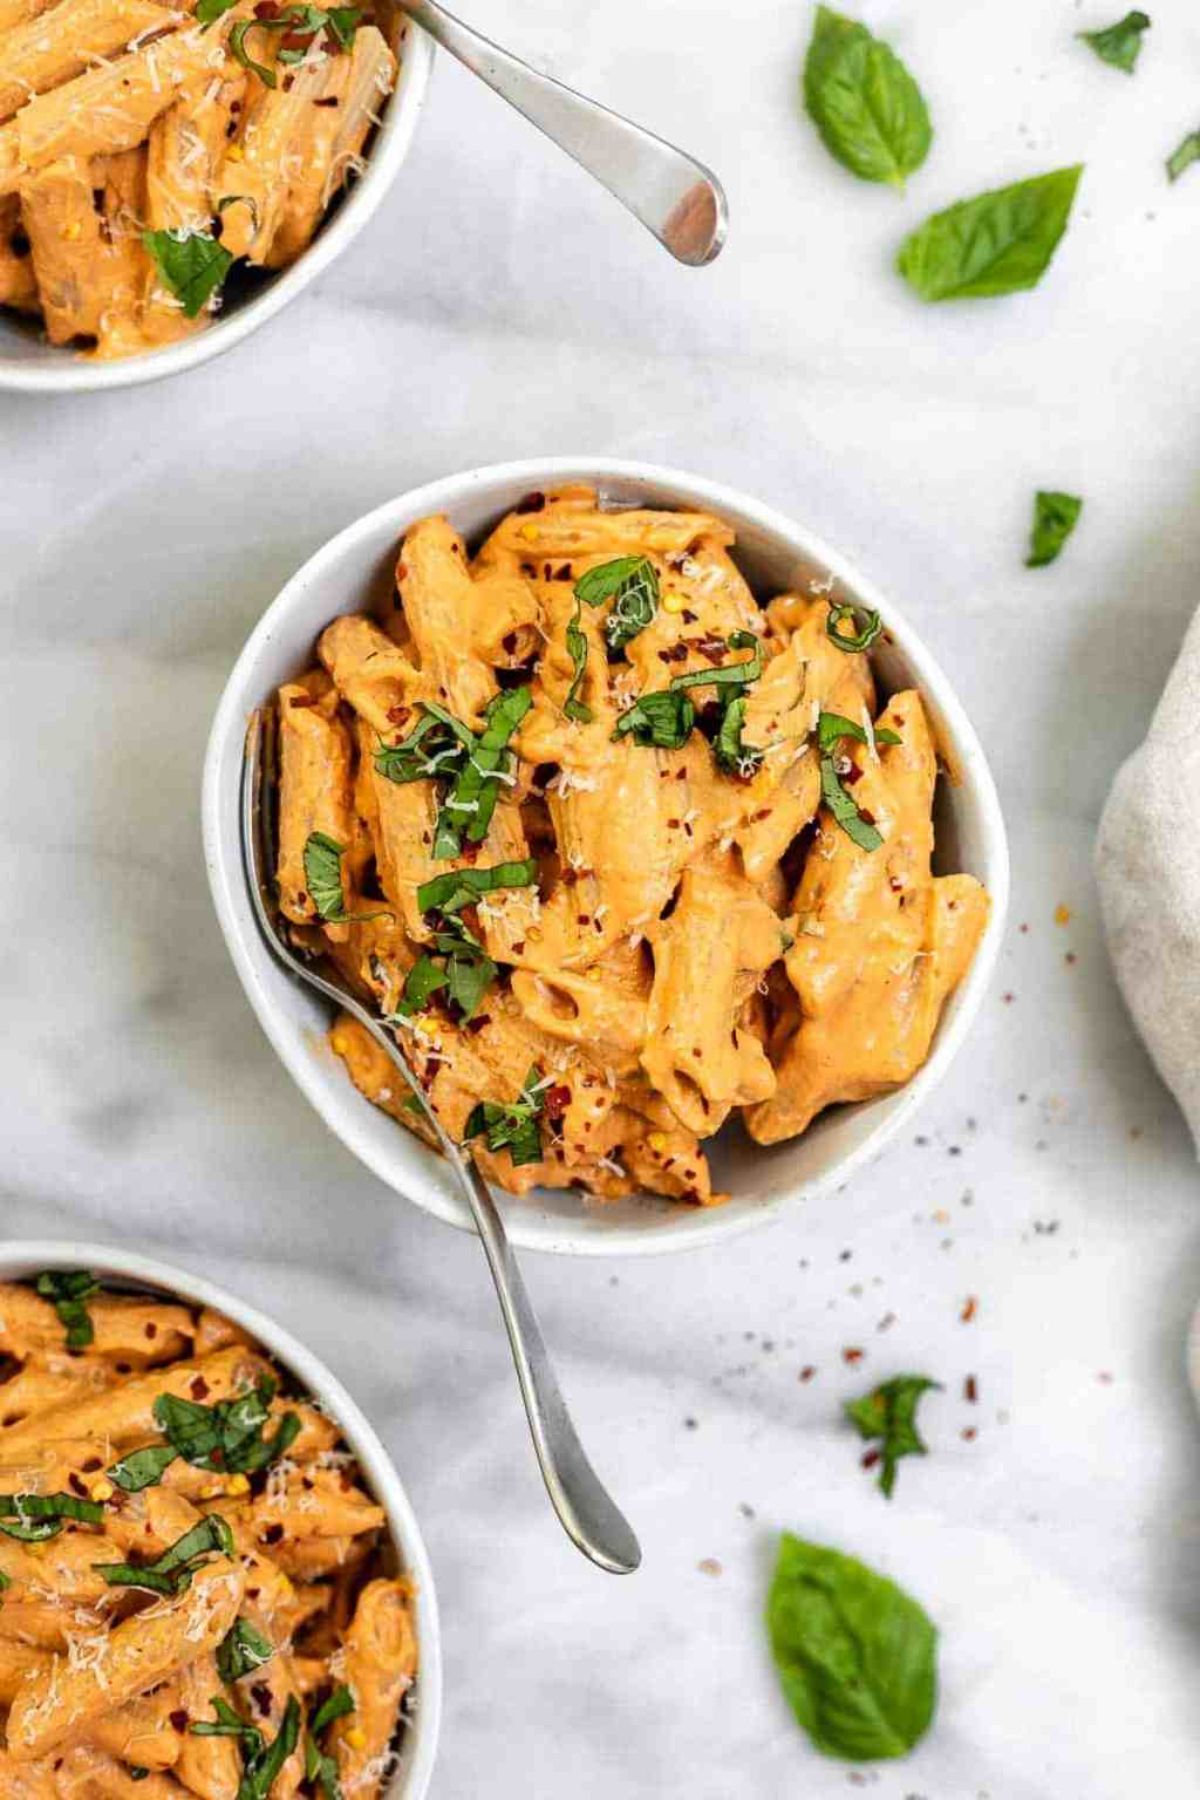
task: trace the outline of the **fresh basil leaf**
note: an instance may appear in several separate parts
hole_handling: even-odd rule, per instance
[[[142,244],[154,262],[166,286],[179,299],[185,318],[195,319],[223,283],[234,260],[230,252],[208,233],[181,229],[142,231]]]
[[[742,737],[748,700],[744,693],[728,696],[713,743],[713,751],[718,765],[726,772],[744,780],[750,779],[762,765],[764,753],[760,748],[746,745]]]
[[[895,1484],[897,1463],[907,1455],[926,1455],[927,1449],[917,1430],[916,1413],[921,1398],[927,1391],[939,1389],[940,1384],[924,1376],[902,1375],[881,1384],[866,1396],[845,1405],[846,1416],[864,1439],[882,1441],[881,1468],[878,1484],[884,1495],[890,1498]]]
[[[424,779],[435,779],[455,771],[461,758],[462,740],[459,736],[459,721],[427,705],[421,717],[411,732],[395,746],[380,743],[374,754],[374,766],[378,773],[396,784],[405,784]],[[473,742],[473,734],[467,733],[466,748]]]
[[[238,0],[198,0],[195,10],[195,19],[205,28],[215,22],[236,4]]]
[[[906,1755],[925,1734],[933,1718],[937,1694],[937,1631],[923,1609],[896,1585],[857,1560],[784,1533],[768,1600],[767,1620],[772,1653],[784,1692],[800,1725],[822,1753],[857,1763]]]
[[[169,1444],[160,1446],[148,1446],[121,1459],[106,1471],[108,1479],[126,1492],[135,1493],[160,1482],[165,1471],[178,1457],[176,1449]]]
[[[1171,182],[1175,181],[1195,162],[1200,158],[1200,130],[1187,134],[1166,162],[1167,173]]]
[[[821,712],[818,717],[817,736],[819,750],[823,753],[831,752],[839,739],[848,737],[867,745],[871,741],[865,727],[837,713]],[[874,733],[875,742],[898,746],[902,741],[898,734],[888,728],[875,727]]]
[[[537,1066],[529,1071],[518,1100],[508,1104],[489,1101],[478,1102],[469,1115],[464,1128],[464,1142],[486,1133],[488,1148],[496,1153],[508,1148],[513,1168],[542,1160],[542,1144],[537,1120],[542,1111],[542,1097]]]
[[[870,648],[882,634],[883,626],[880,614],[874,609],[862,608],[850,603],[838,603],[830,602],[826,619],[826,634],[830,641],[846,653],[860,653]],[[856,628],[860,617],[866,622],[853,633],[846,633],[841,630],[842,620],[849,619]]]
[[[878,849],[884,840],[874,824],[862,816],[856,802],[841,784],[832,755],[825,754],[820,757],[820,781],[823,802],[837,823],[858,847],[868,852]]]
[[[142,1566],[129,1563],[101,1563],[93,1565],[109,1585],[141,1588],[165,1595],[176,1596],[186,1591],[194,1575],[210,1551],[232,1557],[236,1548],[232,1532],[227,1522],[218,1513],[208,1515],[153,1562]]]
[[[607,600],[612,600],[612,607],[603,628],[610,652],[617,653],[652,622],[657,613],[660,596],[660,585],[656,567],[646,555],[632,555],[611,560],[588,571],[576,582],[574,590],[577,601],[594,608]]]
[[[266,1664],[275,1654],[275,1646],[247,1620],[239,1617],[219,1645],[216,1652],[216,1662],[222,1681],[230,1685]]]
[[[511,738],[532,705],[532,691],[527,685],[494,695],[485,711],[483,729],[477,740],[472,735],[469,751],[442,808],[441,816],[448,820],[455,831],[471,843],[482,843],[486,837],[498,798],[502,778],[511,774],[512,753],[508,748]],[[435,842],[434,855],[458,855],[461,843],[448,852],[439,851]]]
[[[311,1723],[311,1730],[314,1736],[319,1737],[327,1727],[338,1719],[354,1712],[355,1706],[351,1689],[346,1684],[338,1684],[318,1710]]]
[[[671,690],[677,691],[709,686],[746,686],[758,680],[762,671],[762,643],[756,635],[747,631],[735,631],[727,641],[732,648],[753,648],[753,655],[742,662],[696,670],[674,677],[670,684]]]
[[[264,1382],[246,1394],[210,1406],[167,1394],[158,1395],[153,1408],[155,1419],[175,1451],[191,1465],[224,1473],[254,1473],[283,1455],[301,1428],[297,1414],[285,1412],[271,1438],[263,1437],[263,1428],[270,1419],[269,1407],[275,1391],[274,1383]]]
[[[262,1735],[258,1728],[249,1724],[220,1696],[213,1696],[210,1701],[216,1715],[213,1721],[197,1720],[190,1725],[190,1732],[197,1737],[224,1737],[238,1740],[245,1756],[251,1760],[261,1754],[263,1746]]]
[[[563,704],[563,711],[568,718],[577,723],[590,723],[594,716],[591,708],[578,697],[587,666],[588,656],[588,640],[581,626],[581,607],[577,588],[574,613],[565,630],[565,644],[573,666],[573,677]]]
[[[1036,492],[1030,552],[1026,560],[1026,567],[1043,567],[1055,561],[1074,530],[1082,510],[1083,502],[1081,498],[1062,492],[1040,490]]]
[[[443,968],[427,955],[422,954],[407,973],[398,1007],[401,1016],[408,1018],[425,1009],[435,993],[447,985],[447,977]]]
[[[1142,35],[1152,25],[1149,17],[1144,11],[1134,10],[1126,14],[1121,20],[1106,28],[1090,32],[1076,33],[1078,38],[1090,46],[1101,60],[1130,74],[1134,72],[1142,46]]]
[[[12,1586],[12,1581],[10,1577],[2,1571],[0,1571],[0,1596]]]
[[[686,693],[670,689],[643,694],[620,717],[612,734],[613,742],[629,735],[637,745],[669,749],[679,749],[686,741],[695,725],[696,715],[694,706]]]
[[[302,853],[307,890],[320,917],[330,923],[361,923],[387,915],[383,909],[361,915],[346,913],[341,870],[341,857],[345,848],[324,832],[312,832],[307,839]]]
[[[804,69],[803,91],[806,109],[827,149],[845,167],[860,178],[904,188],[905,179],[924,163],[933,137],[927,106],[914,78],[892,49],[861,24],[822,6],[818,7]]]
[[[100,1284],[89,1271],[45,1271],[36,1278],[36,1293],[53,1302],[57,1316],[66,1329],[66,1347],[70,1350],[82,1350],[91,1345],[94,1339],[94,1329],[85,1302],[100,1291]]]
[[[363,13],[361,8],[353,6],[341,6],[328,9],[325,16],[325,27],[328,34],[342,51],[348,51],[352,49],[356,31],[362,20]]]
[[[273,1784],[298,1745],[300,1726],[300,1712],[298,1700],[293,1693],[288,1699],[277,1735],[270,1745],[247,1758],[236,1800],[268,1800]]]
[[[41,1542],[56,1536],[62,1531],[67,1520],[96,1525],[103,1523],[104,1510],[102,1505],[63,1493],[45,1496],[29,1493],[0,1496],[0,1533],[21,1542]]]
[[[444,915],[450,915],[475,902],[484,894],[498,890],[534,886],[537,879],[537,866],[534,858],[497,864],[483,869],[467,868],[449,871],[420,885],[417,890],[417,904],[422,913],[436,911]]]
[[[270,25],[274,22],[255,18],[239,20],[230,30],[227,41],[229,52],[239,64],[249,72],[256,74],[267,88],[275,89],[277,85],[277,76],[272,68],[255,60],[246,48],[245,42],[247,34],[251,29]]]
[[[474,1016],[482,1000],[498,973],[496,964],[485,955],[456,952],[446,960],[446,975],[448,998],[458,1010],[464,1023]]]
[[[897,255],[897,268],[918,294],[927,301],[1005,295],[1035,287],[1045,272],[1066,229],[1083,165],[1075,165],[980,194],[932,216],[906,238]]]
[[[305,1741],[305,1780],[317,1789],[324,1800],[344,1800],[335,1758],[320,1751],[309,1736]]]

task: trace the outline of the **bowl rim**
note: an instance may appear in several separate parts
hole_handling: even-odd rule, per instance
[[[336,213],[318,233],[313,242],[289,268],[272,277],[260,293],[200,331],[173,344],[109,362],[90,362],[63,346],[55,352],[62,362],[28,365],[24,359],[7,355],[0,343],[0,392],[50,394],[107,391],[151,383],[194,369],[231,349],[275,316],[334,263],[370,221],[390,189],[406,159],[427,92],[434,51],[433,41],[410,17],[407,21],[400,75],[367,161],[366,173],[346,193]]]
[[[390,1529],[417,1586],[418,1702],[408,1727],[414,1745],[403,1787],[391,1783],[385,1800],[424,1800],[431,1781],[440,1732],[443,1676],[439,1617],[433,1573],[417,1519],[394,1463],[363,1411],[317,1355],[269,1315],[205,1277],[122,1246],[61,1240],[13,1240],[0,1244],[0,1280],[21,1280],[41,1270],[86,1267],[100,1276],[143,1283],[224,1312],[272,1352],[332,1414],[365,1470],[372,1490],[386,1510]]]
[[[931,701],[969,771],[963,784],[977,804],[991,906],[986,930],[958,994],[954,1017],[942,1020],[930,1056],[893,1099],[895,1104],[858,1145],[835,1156],[825,1169],[740,1214],[721,1206],[691,1210],[686,1230],[648,1231],[631,1224],[589,1234],[560,1223],[555,1231],[530,1231],[516,1200],[501,1195],[510,1239],[514,1247],[570,1255],[664,1255],[707,1246],[778,1219],[800,1193],[815,1200],[843,1182],[898,1134],[945,1074],[974,1023],[998,959],[1010,898],[1007,836],[995,786],[980,740],[947,677],[904,616],[853,563],[798,520],[721,482],[666,465],[602,456],[560,455],[516,460],[444,475],[384,502],[342,529],[310,556],[265,609],[237,658],[216,709],[205,758],[201,812],[206,866],[218,921],[244,990],[268,1038],[298,1086],[334,1135],[394,1191],[436,1218],[471,1233],[475,1229],[464,1204],[399,1172],[360,1138],[340,1107],[327,1106],[315,1079],[311,1048],[264,987],[254,953],[268,955],[239,913],[233,897],[245,886],[241,866],[225,855],[223,827],[238,798],[222,784],[222,764],[233,739],[240,746],[250,711],[260,699],[254,674],[265,650],[311,584],[387,522],[451,509],[480,488],[508,485],[532,491],[579,481],[619,483],[669,491],[672,505],[694,504],[718,514],[734,512],[795,553],[820,564],[861,603],[879,610],[925,697]]]

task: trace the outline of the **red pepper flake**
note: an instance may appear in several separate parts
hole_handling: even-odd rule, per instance
[[[1104,1385],[1112,1385],[1114,1378],[1111,1372],[1103,1371],[1098,1373],[1097,1380]]]
[[[278,1522],[270,1522],[262,1532],[262,1541],[269,1545],[279,1544],[284,1535],[284,1526]]]
[[[255,1682],[250,1689],[251,1696],[261,1716],[268,1717],[272,1708],[272,1692],[266,1682]]]
[[[799,1372],[798,1378],[800,1382],[806,1384],[812,1380],[817,1374],[817,1368],[813,1365],[805,1365]]]
[[[845,785],[852,786],[862,779],[864,771],[854,762],[850,761],[849,766],[841,778]]]
[[[860,1464],[863,1469],[868,1470],[876,1466],[881,1461],[881,1451],[877,1448],[873,1448],[866,1451],[860,1458]]]
[[[539,491],[534,491],[525,495],[518,503],[515,509],[516,514],[533,514],[544,510],[546,503],[546,495]]]
[[[564,563],[557,569],[554,579],[560,581],[570,581],[573,576],[572,564],[568,563]]]
[[[666,664],[685,662],[688,657],[688,648],[682,641],[657,651],[658,658]]]
[[[978,1309],[978,1301],[976,1296],[969,1296],[964,1303],[960,1312],[960,1322],[969,1323],[976,1317]]]
[[[75,1494],[83,1498],[87,1498],[87,1490],[86,1486],[80,1477],[75,1471],[71,1471],[68,1480],[68,1485]]]
[[[208,1395],[210,1391],[208,1384],[202,1376],[198,1375],[191,1381],[189,1390],[193,1399],[197,1401],[203,1401]]]
[[[557,1084],[544,1091],[543,1108],[547,1116],[552,1119],[560,1118],[565,1112],[571,1100],[571,1090],[566,1084]]]
[[[406,563],[402,561],[397,565],[396,578],[398,583],[407,580],[409,573],[409,569]]]
[[[188,1729],[189,1721],[189,1716],[185,1709],[173,1709],[168,1716],[170,1725],[177,1733],[182,1734]]]
[[[1002,1002],[1007,1005],[1011,1005],[1015,999],[1015,994],[1010,991],[1006,991],[1001,996]]]
[[[460,854],[463,861],[470,865],[474,865],[478,858],[482,846],[472,843],[468,840],[464,840],[461,847]]]
[[[386,716],[390,722],[398,726],[403,726],[412,715],[412,709],[406,705],[399,704],[388,709]]]
[[[863,1349],[856,1347],[847,1347],[842,1350],[842,1361],[848,1365],[853,1366],[861,1362],[864,1358],[865,1353]]]
[[[896,876],[889,877],[889,886],[892,892],[899,892],[903,891],[904,884],[902,880]]]
[[[259,0],[254,9],[254,16],[259,19],[272,19],[276,17],[280,10],[276,0]]]
[[[1064,960],[1067,966],[1074,966],[1077,961],[1077,957],[1076,953],[1070,951],[1065,953]]]
[[[964,1381],[963,1391],[964,1399],[971,1404],[978,1404],[978,1385],[977,1378],[973,1375],[968,1375]]]
[[[694,647],[710,664],[717,665],[723,662],[726,646],[723,639],[709,635],[694,641]]]
[[[962,1430],[960,1434],[963,1441],[970,1442],[974,1441],[978,1435],[976,1427],[967,1427]]]
[[[866,825],[874,825],[876,821],[874,815],[866,809],[859,808],[859,817]]]
[[[316,699],[310,695],[289,696],[289,707],[293,709],[303,709],[315,707],[317,703]]]
[[[158,1327],[155,1322],[151,1321],[146,1323],[144,1330],[144,1335],[150,1339],[154,1339],[158,1333]]]
[[[680,616],[683,623],[688,624],[693,624],[698,622],[698,616],[689,609],[685,608]]]
[[[339,100],[337,96],[324,96],[314,99],[313,105],[319,108],[337,108],[339,104]]]

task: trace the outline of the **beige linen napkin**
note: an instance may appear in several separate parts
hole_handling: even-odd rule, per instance
[[[1200,1150],[1200,612],[1192,622],[1145,739],[1119,771],[1100,822],[1095,861],[1103,915],[1113,962],[1124,998],[1160,1072],[1180,1103]]]

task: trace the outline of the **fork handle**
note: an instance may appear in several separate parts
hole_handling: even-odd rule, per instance
[[[469,1156],[455,1156],[496,1289],[537,1459],[549,1497],[562,1525],[577,1547],[597,1564],[612,1573],[631,1573],[640,1565],[641,1553],[636,1535],[594,1472],[571,1420],[531,1302],[491,1190]]]
[[[679,262],[696,267],[712,261],[723,246],[727,228],[727,205],[721,184],[708,168],[679,148],[532,67],[459,20],[436,0],[399,0],[405,12],[435,40],[575,160],[631,211]]]

